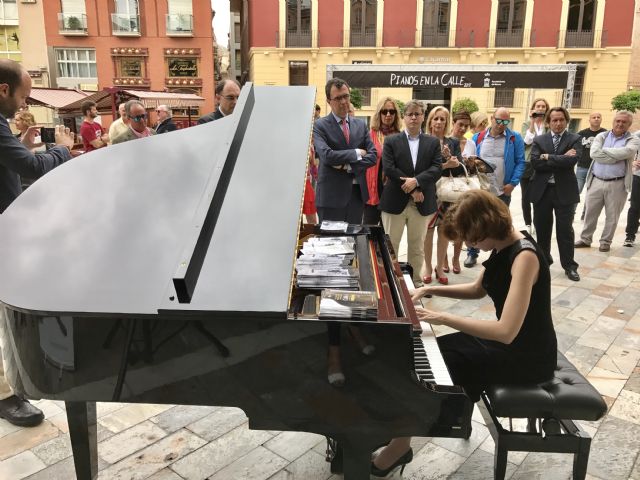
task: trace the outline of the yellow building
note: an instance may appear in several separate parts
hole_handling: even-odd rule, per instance
[[[256,85],[316,85],[317,101],[325,114],[328,108],[324,92],[328,65],[336,64],[459,65],[485,64],[552,65],[575,63],[577,67],[574,92],[571,100],[572,129],[587,128],[589,112],[596,110],[603,114],[603,126],[610,126],[612,118],[611,98],[627,89],[631,58],[634,14],[640,2],[633,0],[270,0],[243,0],[243,70]],[[517,130],[528,117],[529,106],[535,97],[544,97],[553,105],[562,105],[563,90],[428,87],[424,88],[375,88],[365,91],[365,104],[357,115],[370,117],[379,98],[390,95],[404,101],[415,97],[432,105],[441,104],[449,106],[462,96],[474,99],[481,110],[491,113],[498,105],[510,108]]]

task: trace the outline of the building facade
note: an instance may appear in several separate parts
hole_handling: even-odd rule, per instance
[[[628,76],[631,60],[634,14],[638,7],[636,0],[243,0],[240,13],[245,12],[242,24],[248,33],[243,38],[242,61],[250,79],[258,85],[316,85],[317,101],[325,113],[327,108],[323,87],[327,77],[327,64],[463,65],[478,64],[508,64],[533,65],[576,64],[577,70],[571,108],[573,129],[586,128],[589,111],[598,110],[603,114],[605,126],[609,126],[612,116],[610,99],[628,88]],[[358,115],[370,117],[379,98],[390,95],[404,101],[413,98],[421,99],[432,105],[450,106],[458,97],[474,98],[481,110],[492,112],[498,105],[510,108],[517,128],[528,118],[530,101],[539,96],[546,98],[552,106],[562,104],[563,90],[454,88],[428,87],[424,88],[376,88],[364,91],[365,104]]]
[[[7,58],[17,61],[21,61],[21,56],[19,23],[18,8],[17,0],[8,1],[6,0],[0,0],[0,57]]]
[[[212,11],[210,2],[186,0],[70,0],[50,1],[43,2],[48,63],[50,67],[51,86],[92,90],[101,90],[107,87],[190,93],[204,97],[206,101],[202,109],[192,109],[191,116],[195,118],[214,109],[214,39],[212,27]],[[174,111],[174,115],[185,116],[188,112]]]

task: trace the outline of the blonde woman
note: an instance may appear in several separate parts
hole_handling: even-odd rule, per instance
[[[370,135],[376,149],[377,155],[376,165],[367,169],[366,176],[369,198],[364,207],[363,224],[379,225],[381,218],[381,212],[379,206],[384,182],[383,179],[383,170],[381,166],[381,160],[385,137],[400,132],[401,128],[400,113],[396,100],[390,97],[385,97],[379,101],[374,115],[371,120],[371,124]]]
[[[25,134],[29,127],[36,125],[35,119],[32,113],[26,110],[22,110],[17,112],[14,117],[14,122],[17,129],[19,133],[16,135],[18,139],[22,139],[22,136]]]
[[[464,175],[464,170],[459,161],[462,157],[460,147],[460,142],[456,139],[447,136],[449,132],[450,116],[449,112],[444,106],[437,106],[429,112],[426,123],[426,133],[436,137],[440,142],[442,154],[442,177]],[[432,256],[434,232],[449,204],[439,201],[438,211],[429,224],[424,244],[425,269],[424,284],[430,284],[433,279]],[[444,285],[448,284],[448,278],[445,274],[449,268],[444,266],[447,252],[448,240],[439,230],[437,245],[435,275],[439,283]],[[456,267],[459,272],[459,263]]]

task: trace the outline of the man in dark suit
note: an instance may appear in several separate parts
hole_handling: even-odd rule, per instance
[[[319,220],[335,220],[358,224],[362,222],[364,204],[368,199],[368,193],[365,170],[376,163],[376,152],[365,122],[348,115],[350,100],[350,91],[346,81],[334,77],[326,83],[325,90],[327,100],[331,108],[331,113],[315,122],[313,130],[315,151],[319,158],[319,164],[316,191],[316,203]]]
[[[157,117],[158,119],[158,123],[155,129],[156,133],[159,134],[165,133],[177,130],[177,126],[172,119],[172,112],[170,108],[166,105],[159,105],[156,110]]]
[[[385,138],[382,159],[383,171],[388,180],[383,191],[380,206],[382,213],[382,223],[395,251],[398,252],[401,238],[406,224],[408,240],[408,261],[413,267],[414,284],[421,284],[420,274],[424,258],[423,248],[427,226],[437,209],[435,184],[442,174],[442,157],[439,139],[435,137],[421,133],[420,127],[424,119],[424,106],[420,101],[412,100],[406,103],[404,113],[405,131]]]
[[[240,94],[240,84],[234,79],[224,79],[217,83],[215,90],[215,95],[216,103],[218,106],[215,111],[200,118],[197,123],[202,124],[217,120],[233,113],[236,104]]]
[[[26,101],[31,91],[31,79],[27,71],[19,63],[1,58],[0,63],[0,214],[22,193],[21,177],[38,178],[71,158],[70,150],[74,144],[74,137],[69,128],[59,125],[55,127],[55,146],[42,153],[32,153],[31,148],[39,146],[35,144],[35,136],[39,134],[39,127],[29,127],[20,141],[12,133],[6,118],[12,118],[19,109],[26,108]],[[26,427],[39,425],[44,419],[44,413],[24,399],[14,394],[5,377],[1,346],[0,349],[0,417],[15,425]]]
[[[554,214],[556,221],[556,234],[561,264],[570,280],[579,281],[578,266],[574,259],[574,231],[572,225],[576,205],[579,201],[578,186],[574,168],[582,153],[582,144],[580,135],[567,131],[570,115],[564,107],[554,107],[549,110],[546,120],[551,130],[534,138],[531,151],[531,162],[535,172],[529,185],[530,198],[533,204],[534,222],[537,234],[537,241],[546,256],[550,265],[553,261],[550,252],[550,247]]]

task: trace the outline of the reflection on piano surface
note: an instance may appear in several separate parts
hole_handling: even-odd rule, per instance
[[[335,389],[326,382],[327,321],[299,314],[307,291],[294,288],[293,275],[298,238],[316,232],[312,226],[299,227],[315,93],[311,87],[245,87],[233,116],[209,124],[99,150],[56,169],[25,192],[0,218],[3,239],[0,255],[8,264],[0,274],[0,299],[3,305],[8,378],[17,391],[29,397],[65,400],[78,479],[97,477],[95,401],[106,401],[231,406],[243,408],[253,429],[305,431],[326,435],[338,442],[340,455],[331,466],[344,470],[346,479],[368,478],[371,450],[395,436],[469,437],[472,405],[460,388],[452,385],[429,329],[420,328],[402,273],[381,228],[367,227],[355,234],[361,258],[361,281],[380,292],[377,321],[358,321],[377,348],[374,356],[365,356],[347,342],[343,345],[342,360],[349,381],[343,389]],[[287,117],[286,124],[272,121]]]

